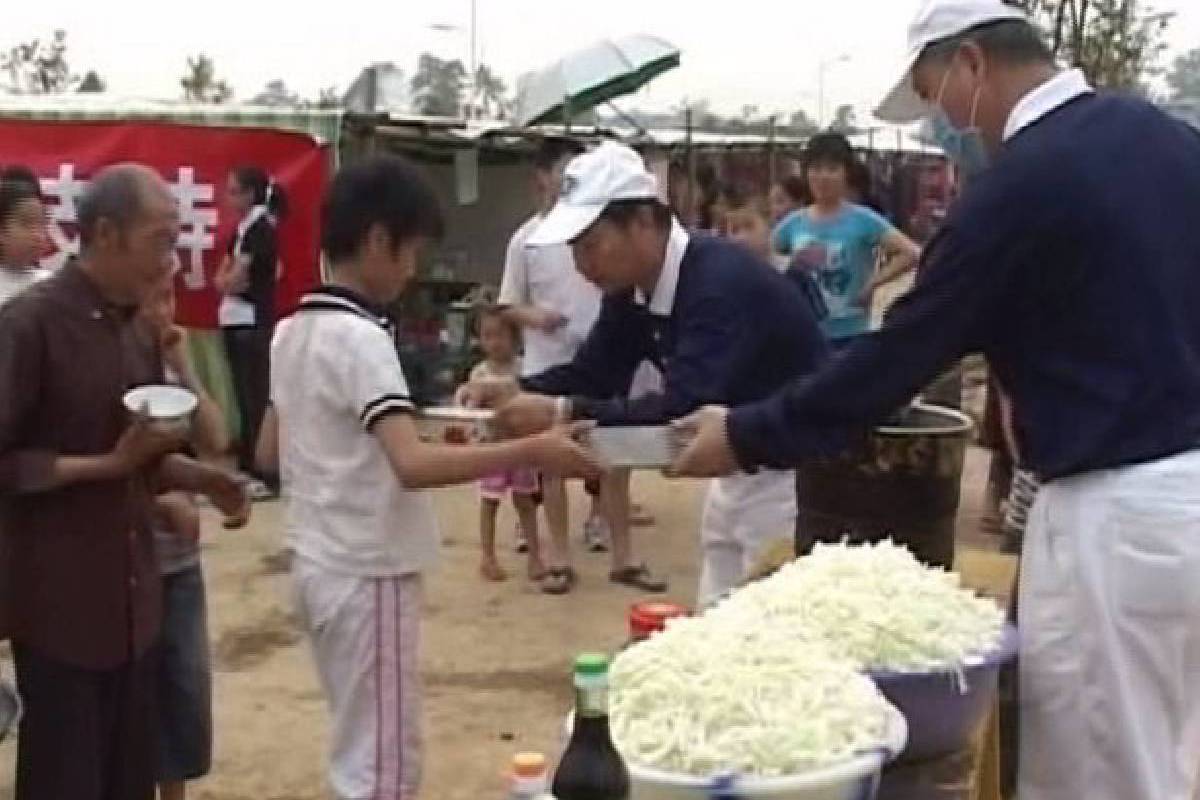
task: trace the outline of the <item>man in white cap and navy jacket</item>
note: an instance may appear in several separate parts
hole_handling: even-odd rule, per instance
[[[618,426],[663,424],[710,403],[737,404],[762,399],[795,378],[811,372],[825,359],[826,344],[806,299],[792,282],[747,250],[733,242],[687,233],[660,199],[657,182],[635,150],[608,141],[573,160],[565,170],[561,198],[529,239],[530,246],[571,243],[577,270],[605,293],[598,321],[572,361],[521,381],[525,391],[499,410],[499,423],[514,433],[531,433],[551,426],[558,417]],[[790,471],[765,470],[714,480],[708,495],[701,528],[703,562],[698,603],[707,605],[743,581],[770,541],[792,538],[796,515],[794,480]],[[666,588],[614,536],[611,581],[647,591]],[[663,373],[662,390],[630,399],[629,388],[638,366],[649,360]]]
[[[1195,306],[1200,293],[1200,134],[1138,98],[1094,92],[1079,71],[1058,71],[1039,34],[1018,11],[995,0],[930,0],[909,29],[909,58],[900,81],[877,114],[899,123],[929,117],[948,151],[976,174],[926,251],[915,288],[894,307],[886,323],[810,379],[797,382],[768,400],[732,409],[706,409],[680,425],[696,435],[675,466],[680,474],[713,475],[740,468],[793,466],[842,446],[851,435],[880,420],[954,360],[970,352],[983,352],[1013,401],[1020,456],[1046,482],[1029,520],[1020,587],[1021,663],[1020,800],[1195,800],[1200,750],[1200,318]]]

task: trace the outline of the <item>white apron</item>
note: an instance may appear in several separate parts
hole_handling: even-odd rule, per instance
[[[1192,452],[1146,464],[1053,481],[1042,488],[1032,512],[1023,553],[1019,606],[1021,632],[1019,798],[1029,800],[1196,800],[1200,767],[1200,452]]]
[[[698,608],[705,608],[745,581],[764,548],[779,538],[794,539],[797,511],[794,472],[763,470],[755,474],[738,474],[710,481],[701,524],[702,567],[698,595]]]

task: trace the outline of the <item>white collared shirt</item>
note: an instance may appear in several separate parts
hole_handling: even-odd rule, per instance
[[[229,294],[223,297],[218,310],[219,327],[253,327],[256,322],[256,310],[253,304],[238,295]],[[241,249],[243,240],[249,228],[269,213],[265,205],[257,205],[252,207],[237,225],[231,256],[235,262],[242,258]]]
[[[1011,111],[1005,126],[1003,139],[1007,141],[1018,133],[1064,105],[1080,96],[1094,91],[1081,70],[1073,69],[1062,72],[1024,95]]]
[[[402,486],[379,439],[373,433],[374,424],[389,415],[415,410],[387,321],[349,293],[320,288],[306,295],[296,313],[278,324],[271,349],[270,398],[278,418],[281,474],[285,490],[285,533],[290,546],[298,555],[329,570],[364,578],[419,573],[436,563],[439,533],[430,493]]]
[[[600,290],[581,275],[576,268],[571,247],[565,244],[534,247],[527,246],[527,240],[544,218],[536,214],[515,232],[509,244],[498,300],[504,306],[531,305],[559,313],[568,320],[564,326],[550,333],[532,328],[523,331],[524,354],[522,375],[530,376],[571,361],[594,325],[600,311],[602,296]]]
[[[649,309],[652,315],[669,318],[673,310],[681,266],[690,238],[689,234],[678,221],[672,218],[672,226],[665,251],[663,267],[653,293],[649,300]],[[647,305],[647,298],[640,288],[635,291],[635,300],[642,305]]]

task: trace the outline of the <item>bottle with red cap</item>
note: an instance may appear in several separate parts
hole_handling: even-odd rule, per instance
[[[673,603],[654,600],[636,603],[630,607],[628,617],[630,645],[647,639],[653,634],[664,630],[668,619],[686,616],[690,613],[686,607]]]

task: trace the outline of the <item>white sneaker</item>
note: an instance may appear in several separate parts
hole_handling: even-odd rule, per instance
[[[607,521],[599,517],[592,517],[585,522],[583,530],[583,541],[588,550],[594,553],[603,553],[608,551],[611,534]]]

